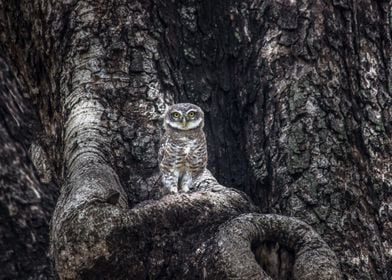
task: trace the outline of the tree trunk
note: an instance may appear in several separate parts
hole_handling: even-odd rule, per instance
[[[48,253],[48,222],[51,216],[51,254],[56,274],[62,279],[307,279],[387,279],[392,276],[391,169],[392,147],[392,80],[391,7],[388,1],[363,0],[357,1],[201,1],[73,1],[0,1],[0,103],[1,154],[0,218],[1,260],[0,273],[5,278],[53,278]],[[209,161],[208,170],[195,185],[197,192],[164,196],[161,189],[157,160],[162,115],[167,105],[179,102],[194,102],[205,111]]]

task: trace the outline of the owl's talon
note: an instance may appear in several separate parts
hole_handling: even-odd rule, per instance
[[[211,189],[212,192],[217,192],[221,191],[225,189],[225,187],[220,185],[216,185],[218,186],[213,186]]]
[[[169,194],[177,194],[178,193],[178,189],[176,188],[170,188],[169,190]]]

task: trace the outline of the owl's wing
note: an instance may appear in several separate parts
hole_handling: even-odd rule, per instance
[[[167,141],[167,136],[165,132],[161,138],[160,142],[160,146],[158,154],[158,162],[160,163],[162,161],[165,151],[165,145]]]

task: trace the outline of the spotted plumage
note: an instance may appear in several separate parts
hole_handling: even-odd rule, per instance
[[[163,186],[168,189],[170,193],[176,193],[179,191],[186,192],[190,190],[194,181],[199,175],[203,173],[207,165],[207,151],[205,135],[203,131],[204,121],[204,113],[198,106],[188,103],[179,103],[169,107],[164,116],[164,126],[165,132],[161,140],[161,145],[158,158],[162,179]]]

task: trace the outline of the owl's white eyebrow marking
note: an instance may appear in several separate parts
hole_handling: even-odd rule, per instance
[[[188,113],[193,111],[194,112],[196,113],[198,111],[194,109],[190,109],[187,111],[186,112],[187,115]]]

